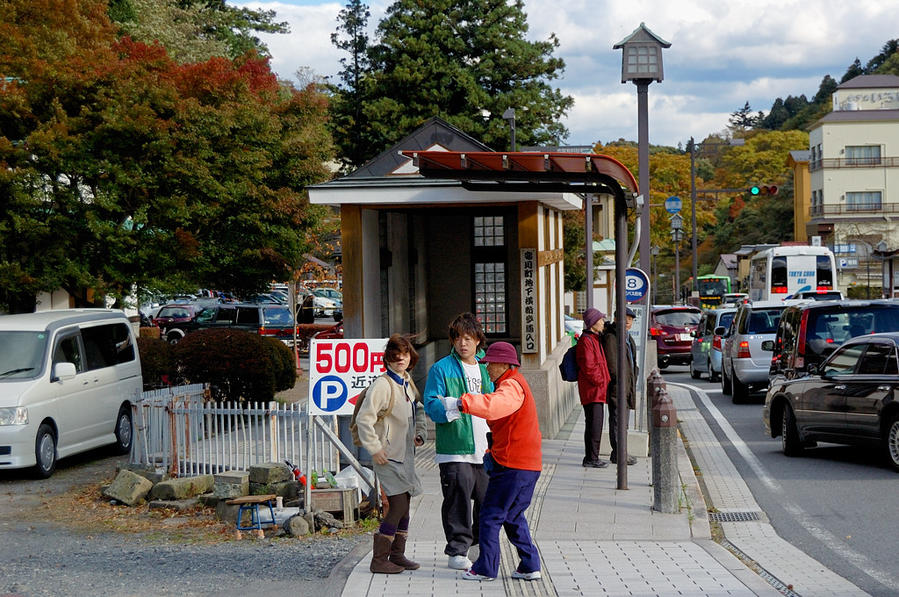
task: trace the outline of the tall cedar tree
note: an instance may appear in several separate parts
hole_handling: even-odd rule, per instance
[[[330,139],[324,127],[326,99],[312,88],[299,91],[278,82],[266,61],[249,55],[233,61],[222,58],[182,66],[170,60],[164,48],[116,38],[102,1],[16,0],[0,4],[0,200],[0,302],[12,311],[33,309],[35,292],[64,288],[84,305],[106,295],[123,296],[135,285],[165,289],[207,287],[248,292],[287,275],[301,262],[308,245],[303,239],[318,217],[302,193],[302,186],[328,177],[324,163],[330,156]]]
[[[500,117],[510,107],[516,110],[517,140],[522,145],[558,143],[569,133],[559,120],[573,105],[573,99],[549,84],[564,71],[564,61],[551,55],[559,43],[554,34],[542,42],[531,42],[524,37],[528,29],[523,0],[397,0],[388,9],[377,30],[379,42],[370,49],[371,71],[362,81],[360,148],[355,152],[346,138],[337,138],[341,151],[356,165],[374,156],[413,130],[428,118],[438,116],[493,147],[504,150],[509,144],[508,124]]]
[[[365,76],[370,72],[371,64],[369,58],[370,49],[367,28],[370,12],[367,6],[360,0],[350,0],[338,14],[338,30],[330,35],[332,44],[350,55],[339,60],[342,68],[339,74],[340,82],[334,90],[331,108],[332,117],[330,123],[334,138],[340,140],[341,154],[340,158],[346,168],[364,162],[370,151],[362,136],[364,125],[362,110],[365,89],[363,83]]]

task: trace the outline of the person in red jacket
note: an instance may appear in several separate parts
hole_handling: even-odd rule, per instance
[[[521,560],[511,577],[518,579],[533,580],[541,579],[539,554],[533,542],[524,513],[529,506],[542,468],[541,436],[535,400],[527,382],[518,370],[520,365],[515,347],[506,342],[497,342],[490,345],[482,359],[496,390],[488,394],[466,393],[458,399],[444,398],[449,416],[454,410],[485,418],[490,429],[489,445],[483,464],[490,476],[480,514],[480,556],[463,576],[464,580],[492,580],[497,577],[500,563],[499,532],[502,527],[511,543],[516,547]]]
[[[604,409],[610,377],[600,335],[603,329],[605,314],[594,308],[589,308],[583,313],[584,331],[579,339],[576,349],[576,357],[578,368],[578,392],[585,415],[585,430],[584,434],[585,452],[582,466],[589,468],[605,468],[609,463],[600,459],[599,454],[603,425]]]

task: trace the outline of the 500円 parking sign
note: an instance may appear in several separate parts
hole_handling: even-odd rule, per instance
[[[384,353],[387,342],[387,338],[370,340],[356,339],[312,339],[310,347],[309,406],[309,415],[349,415],[353,413],[356,397],[375,379],[385,372]]]

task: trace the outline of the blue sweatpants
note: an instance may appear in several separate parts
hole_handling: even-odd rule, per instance
[[[500,527],[504,528],[509,541],[516,547],[521,561],[518,570],[524,572],[531,572],[540,570],[539,552],[533,543],[524,513],[530,504],[540,472],[498,467],[490,475],[485,497],[480,509],[480,526],[479,530],[480,546],[479,556],[472,569],[475,573],[493,578],[497,577],[500,562],[499,539]]]

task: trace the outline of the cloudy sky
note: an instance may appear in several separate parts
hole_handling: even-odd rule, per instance
[[[545,40],[553,31],[561,42],[556,54],[566,60],[565,74],[554,84],[576,101],[565,122],[570,132],[567,144],[578,145],[637,138],[636,87],[620,83],[621,51],[611,49],[643,22],[656,34],[673,45],[663,53],[665,80],[649,86],[650,143],[676,146],[694,136],[697,140],[725,128],[730,114],[748,102],[754,111],[767,111],[775,98],[803,94],[813,97],[824,74],[839,79],[856,56],[865,64],[890,39],[898,37],[899,0],[818,0],[814,2],[791,0],[653,0],[525,0],[530,39]],[[294,80],[296,71],[306,68],[318,75],[337,77],[341,54],[330,42],[330,34],[336,30],[338,13],[346,3],[320,0],[228,0],[232,4],[272,10],[292,27],[289,35],[265,36],[273,56],[272,67],[281,77]],[[370,26],[374,29],[390,1],[372,0]]]

